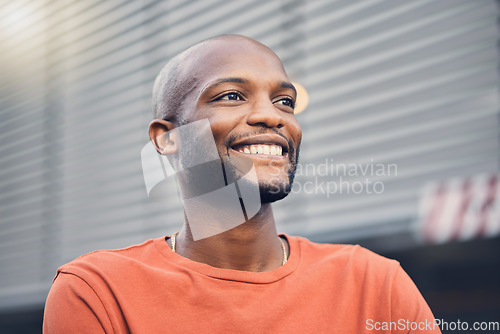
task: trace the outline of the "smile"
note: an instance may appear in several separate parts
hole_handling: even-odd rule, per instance
[[[273,144],[256,144],[254,145],[248,145],[240,146],[237,151],[241,153],[252,154],[259,154],[277,156],[282,156],[282,154],[283,150],[281,146]]]
[[[288,155],[288,142],[282,137],[278,135],[274,134],[268,134],[264,135],[259,135],[248,137],[242,140],[236,142],[231,145],[231,149],[239,153],[247,155],[255,155],[256,158],[262,157],[271,158],[278,158],[282,159]]]

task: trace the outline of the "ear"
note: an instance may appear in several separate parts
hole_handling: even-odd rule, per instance
[[[176,137],[171,133],[167,133],[174,128],[174,124],[168,121],[160,119],[154,119],[149,125],[149,136],[152,142],[156,148],[157,152],[162,155],[167,155],[174,154],[177,150]]]

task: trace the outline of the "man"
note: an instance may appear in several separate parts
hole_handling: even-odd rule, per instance
[[[159,238],[120,250],[92,252],[60,267],[45,305],[44,333],[331,333],[439,333],[430,310],[415,286],[396,261],[384,258],[358,246],[315,244],[303,238],[277,235],[271,203],[285,197],[291,188],[301,140],[301,129],[294,115],[296,92],[276,54],[264,45],[243,36],[225,35],[206,40],[193,46],[170,61],[156,80],[153,96],[155,119],[150,125],[149,135],[157,151],[168,158],[179,174],[181,195],[185,204],[228,187],[234,183],[244,212],[247,190],[256,185],[260,198],[259,209],[253,214],[244,213],[246,221],[231,226],[213,221],[226,219],[232,209],[225,201],[200,201],[185,207],[186,219],[182,230],[171,237]],[[208,123],[219,160],[199,159],[207,163],[199,164],[185,162],[210,149],[194,130],[184,137],[175,130],[204,121]],[[220,188],[212,180],[222,165],[224,186]],[[244,178],[254,170],[257,179]],[[214,226],[207,233],[206,225]]]

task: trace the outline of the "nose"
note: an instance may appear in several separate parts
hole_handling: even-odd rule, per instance
[[[281,111],[277,109],[275,105],[269,100],[258,103],[255,103],[252,107],[251,111],[247,118],[247,124],[254,126],[258,126],[258,125],[270,128],[280,128],[284,126],[284,119]]]

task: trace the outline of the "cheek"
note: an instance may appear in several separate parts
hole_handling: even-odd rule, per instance
[[[293,140],[297,148],[299,146],[301,142],[302,134],[301,128],[299,124],[295,118],[289,122],[289,132],[292,139],[293,137]]]
[[[221,147],[226,145],[229,138],[232,130],[236,128],[240,124],[240,120],[237,115],[229,113],[216,113],[218,114],[213,114],[208,117],[214,137],[217,146]]]

